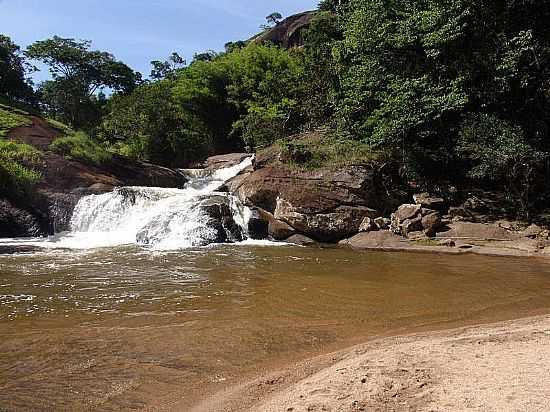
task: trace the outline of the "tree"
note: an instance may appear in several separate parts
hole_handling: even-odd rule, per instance
[[[151,78],[157,80],[166,78],[174,75],[174,74],[178,69],[183,68],[186,64],[186,60],[180,56],[177,52],[173,52],[167,60],[163,62],[159,61],[151,61],[151,64],[153,67],[151,71]]]
[[[278,25],[282,19],[283,17],[280,13],[276,12],[274,12],[267,16],[266,15],[266,20],[269,26],[270,25]]]
[[[31,83],[27,76],[32,69],[23,56],[18,45],[14,44],[10,38],[0,34],[0,95],[10,101],[19,101],[30,102],[34,95]]]
[[[74,128],[88,127],[92,126],[85,111],[96,93],[104,88],[124,93],[130,93],[141,80],[141,75],[130,68],[122,62],[115,60],[114,56],[109,53],[96,50],[90,50],[91,42],[87,41],[78,41],[73,39],[54,36],[54,38],[36,42],[29,47],[25,53],[28,58],[40,61],[48,65],[53,81],[41,89],[55,90],[57,96],[63,95],[63,99],[56,99],[60,104],[58,108],[61,119],[70,123]]]
[[[98,133],[101,140],[113,150],[122,155],[137,159],[149,161],[173,167],[185,167],[211,153],[211,139],[208,131],[192,112],[174,102],[172,89],[174,84],[171,78],[140,85],[131,95],[115,94],[108,104],[109,114],[104,117]]]

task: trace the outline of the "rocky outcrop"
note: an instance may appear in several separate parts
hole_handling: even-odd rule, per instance
[[[254,38],[253,41],[260,43],[272,43],[287,48],[298,47],[303,45],[304,39],[304,32],[309,26],[316,12],[312,11],[297,14],[289,17],[280,22],[274,27]]]
[[[375,170],[366,166],[352,166],[335,170],[327,169],[312,171],[292,169],[281,163],[266,161],[260,156],[254,171],[237,177],[226,185],[226,189],[236,194],[245,205],[260,208],[272,215],[268,218],[270,235],[278,240],[293,231],[321,242],[335,242],[359,232],[360,226],[365,218],[378,218],[385,210],[390,210],[397,203],[378,184]]]

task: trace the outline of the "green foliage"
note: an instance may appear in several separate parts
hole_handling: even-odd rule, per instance
[[[15,101],[32,102],[34,95],[32,85],[27,76],[31,69],[21,53],[19,46],[13,43],[11,39],[4,35],[0,35],[0,95],[10,101]]]
[[[523,130],[518,126],[514,126],[508,122],[504,121],[493,115],[485,114],[478,114],[469,117],[464,123],[460,131],[457,149],[459,155],[470,162],[471,166],[468,172],[469,177],[477,179],[488,179],[494,181],[500,181],[504,178],[514,177],[518,169],[530,164],[536,164],[545,158],[544,154],[537,151],[526,142]]]
[[[246,146],[250,148],[269,144],[296,131],[301,121],[296,100],[300,92],[303,67],[298,55],[277,47],[252,44],[245,47],[235,47],[232,52],[221,55],[211,55],[207,58],[197,58],[188,66],[175,71],[165,79],[140,86],[130,95],[115,95],[109,104],[110,113],[105,117],[98,131],[99,138],[118,153],[175,167],[184,167],[211,154],[241,150]]]
[[[186,64],[186,62],[177,52],[173,52],[167,60],[163,62],[159,61],[151,61],[151,64],[153,67],[151,71],[151,78],[158,80],[173,76],[178,69],[183,68]]]
[[[13,129],[19,127],[31,124],[31,121],[24,115],[28,113],[8,106],[0,105],[0,138],[7,136],[8,132]]]
[[[385,157],[384,153],[367,144],[359,142],[348,137],[331,133],[322,132],[316,131],[290,139],[281,139],[276,143],[281,152],[281,159],[290,165],[301,169],[312,170],[324,167],[332,168],[336,168],[348,166],[367,165],[374,163],[381,163]]]
[[[41,100],[50,116],[55,117],[76,128],[91,127],[95,124],[101,115],[100,110],[104,102],[104,97],[95,93],[104,88],[109,88],[115,91],[127,93],[131,92],[141,80],[141,75],[135,72],[122,62],[118,61],[109,53],[96,50],[90,50],[91,42],[87,41],[77,41],[73,39],[54,36],[53,38],[36,42],[29,46],[25,54],[28,58],[37,60],[49,66],[53,80],[45,82],[40,87]]]
[[[65,124],[54,119],[46,119],[47,123],[52,127],[62,132],[66,135],[75,133],[74,132],[71,128]]]
[[[169,79],[139,86],[130,96],[115,95],[109,103],[110,112],[104,119],[98,132],[99,138],[103,141],[115,152],[135,159],[144,160],[171,166],[182,166],[202,158],[211,152],[211,139],[208,132],[194,114],[175,103],[172,94],[174,83]]]
[[[8,193],[12,196],[22,196],[28,193],[33,186],[41,180],[41,173],[36,170],[42,159],[42,153],[31,146],[11,141],[0,139],[0,192]]]
[[[54,140],[50,146],[51,150],[64,156],[67,158],[81,161],[96,165],[100,165],[109,162],[112,158],[112,154],[83,132],[77,132],[71,135],[58,138]]]

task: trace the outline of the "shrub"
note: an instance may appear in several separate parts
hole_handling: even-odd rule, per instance
[[[73,134],[63,137],[57,139],[50,145],[50,149],[55,152],[60,154],[69,159],[74,159],[97,165],[105,163],[112,159],[112,154],[92,139],[84,132],[77,132]]]
[[[374,162],[379,162],[384,158],[384,154],[379,150],[374,149],[371,145],[351,139],[345,136],[322,132],[310,132],[292,139],[282,139],[277,142],[277,145],[281,151],[281,160],[293,166],[305,169],[316,169],[324,167],[333,168],[348,166],[372,164]]]
[[[5,192],[14,190],[16,195],[22,195],[29,191],[41,178],[41,173],[35,169],[40,163],[42,159],[42,153],[30,145],[19,143],[12,141],[0,140],[0,189]]]

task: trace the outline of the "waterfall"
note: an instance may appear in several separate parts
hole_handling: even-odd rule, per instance
[[[130,244],[136,244],[163,250],[168,250],[208,245],[212,243],[235,242],[247,239],[247,225],[250,211],[240,203],[238,199],[230,194],[217,191],[224,183],[252,164],[252,158],[248,158],[240,164],[210,173],[203,171],[181,171],[188,176],[189,181],[183,189],[175,189],[140,187],[120,187],[109,193],[83,197],[76,206],[71,219],[69,232],[58,235],[52,240],[58,247],[85,248],[105,247]]]

